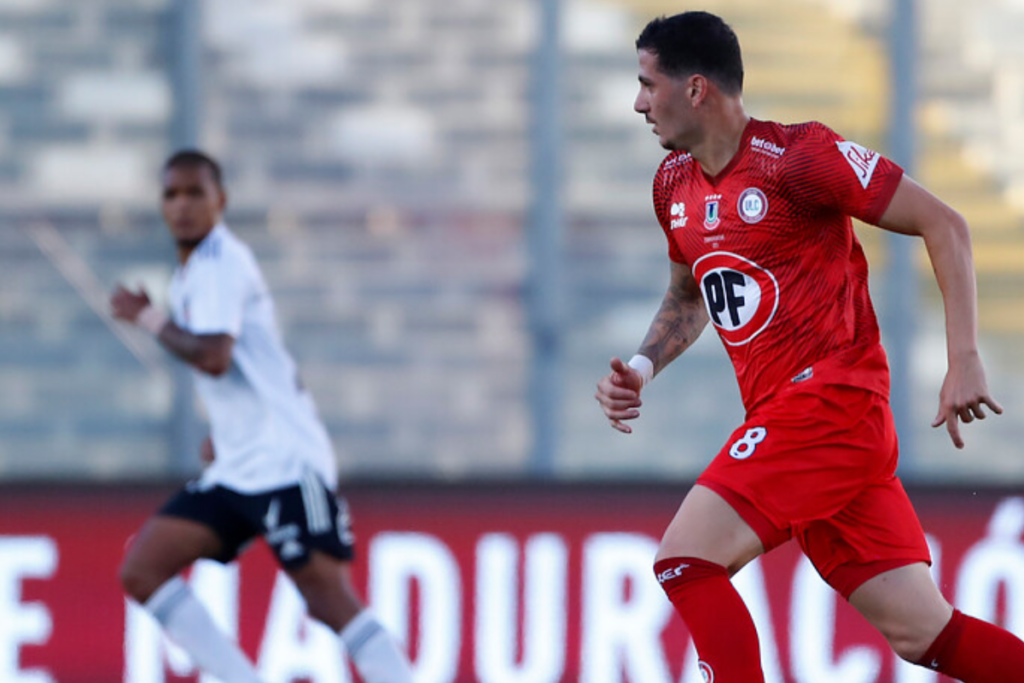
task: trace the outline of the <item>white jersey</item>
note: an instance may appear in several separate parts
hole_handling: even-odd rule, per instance
[[[252,251],[223,225],[219,223],[191,254],[186,263],[176,269],[169,293],[176,325],[196,335],[227,334],[234,338],[231,368],[219,377],[195,371],[196,389],[209,414],[216,459],[202,475],[201,486],[219,485],[249,494],[296,484],[312,469],[332,491],[337,485],[336,465],[328,434],[317,414],[312,398],[302,387],[294,363],[283,344],[276,323],[272,300]]]

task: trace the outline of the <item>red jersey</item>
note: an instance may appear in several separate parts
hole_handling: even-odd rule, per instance
[[[869,297],[867,260],[852,228],[851,216],[876,225],[889,203],[904,172],[899,166],[872,151],[844,139],[820,122],[788,125],[750,119],[736,155],[717,177],[708,177],[694,158],[683,151],[669,154],[658,169],[653,188],[655,210],[667,238],[670,259],[692,268],[709,315],[731,358],[747,411],[788,386],[806,381],[859,386],[888,396],[888,365],[879,341],[878,323]]]

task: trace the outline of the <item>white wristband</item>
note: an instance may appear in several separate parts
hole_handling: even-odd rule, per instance
[[[641,354],[635,354],[629,361],[627,365],[641,374],[642,382],[641,388],[647,385],[654,378],[654,364],[649,358]]]
[[[169,320],[165,313],[151,305],[148,305],[140,311],[135,320],[135,324],[141,328],[147,331],[154,336],[157,336]]]

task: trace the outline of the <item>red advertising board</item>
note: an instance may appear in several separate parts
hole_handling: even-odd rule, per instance
[[[379,617],[410,650],[419,683],[701,683],[685,629],[653,579],[651,561],[661,533],[686,489],[681,485],[541,485],[493,483],[458,486],[372,485],[345,490],[354,512],[359,551],[354,579]],[[165,642],[149,616],[123,600],[116,573],[126,540],[171,491],[163,488],[4,488],[0,501],[0,681],[7,683],[157,683],[198,680],[186,656]],[[932,683],[942,680],[932,672],[900,663],[861,617],[826,587],[791,543],[743,570],[734,580],[757,622],[769,683]],[[937,559],[934,572],[947,596],[964,611],[1024,633],[1024,499],[1007,492],[911,490]],[[241,562],[226,567],[202,562],[189,576],[194,589],[222,626],[239,640],[269,682],[346,683],[355,679],[333,634],[305,620],[301,601],[263,547],[257,545]]]

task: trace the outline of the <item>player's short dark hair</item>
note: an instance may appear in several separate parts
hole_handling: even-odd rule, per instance
[[[164,165],[163,170],[165,173],[173,168],[184,167],[194,168],[204,166],[210,169],[211,174],[219,189],[223,189],[222,175],[222,171],[218,162],[207,154],[199,150],[193,149],[184,149],[176,152],[168,158]]]
[[[718,16],[704,11],[690,11],[670,16],[658,17],[649,22],[636,41],[636,50],[645,50],[657,56],[660,70],[671,77],[685,77],[695,74],[702,74],[712,81],[726,94],[735,95],[742,92],[744,72],[739,41],[731,27]]]

